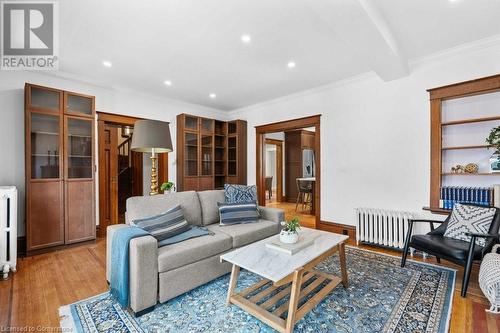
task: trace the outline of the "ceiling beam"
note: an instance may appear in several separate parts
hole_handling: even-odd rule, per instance
[[[409,70],[408,61],[401,51],[384,18],[371,0],[317,0],[311,2],[310,9],[331,28],[353,53],[357,60],[366,63],[383,81],[388,81],[400,78],[409,75]]]

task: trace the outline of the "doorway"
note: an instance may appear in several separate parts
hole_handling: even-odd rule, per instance
[[[120,223],[125,223],[126,200],[133,196],[142,196],[146,192],[150,192],[148,188],[144,192],[144,186],[143,162],[148,156],[142,153],[130,151],[133,134],[133,127],[138,118],[110,114],[98,111],[98,130],[99,190],[99,218],[98,237],[105,237],[107,226]],[[160,184],[167,179],[167,154],[158,154],[158,171]]]
[[[321,159],[320,140],[320,115],[257,126],[256,129],[256,180],[259,202],[269,206],[284,209],[287,220],[297,215],[303,226],[315,228],[320,222],[320,196],[321,190],[320,163]],[[269,198],[269,187],[273,188],[274,183],[276,187],[276,201]],[[281,146],[283,156],[278,162],[276,145],[272,145],[273,141]],[[276,182],[270,181],[269,177],[277,177]],[[283,173],[277,175],[278,168]],[[282,186],[278,187],[278,177]],[[281,161],[281,167],[276,166]]]
[[[266,203],[283,202],[283,167],[284,163],[283,152],[283,140],[269,138],[265,137],[265,163],[266,177],[265,181],[266,199]]]

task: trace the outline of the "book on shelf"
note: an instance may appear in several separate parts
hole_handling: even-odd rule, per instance
[[[493,185],[493,187],[473,187],[451,186],[445,186],[440,188],[440,195],[439,208],[450,210],[452,209],[456,203],[469,204],[482,205],[487,206],[496,205],[495,200],[500,206],[500,185]],[[495,186],[498,188],[495,192]]]

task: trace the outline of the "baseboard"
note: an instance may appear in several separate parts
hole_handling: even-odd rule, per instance
[[[26,255],[26,236],[19,236],[17,239],[17,257],[25,257]]]
[[[337,223],[325,221],[320,221],[316,228],[320,230],[327,231],[340,234],[348,235],[351,240],[354,241],[356,240],[356,227],[351,225],[348,225]]]

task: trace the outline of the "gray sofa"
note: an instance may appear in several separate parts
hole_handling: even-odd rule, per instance
[[[121,228],[127,228],[130,221],[158,214],[180,204],[186,219],[191,224],[206,227],[215,234],[191,239],[175,244],[165,246],[158,248],[156,239],[150,235],[130,240],[130,280],[130,308],[137,313],[156,305],[157,301],[164,302],[229,272],[231,268],[228,263],[221,263],[219,259],[221,254],[276,234],[280,231],[280,222],[284,220],[284,211],[279,209],[260,207],[261,220],[255,223],[226,226],[219,226],[219,216],[217,202],[224,202],[224,190],[212,190],[199,192],[190,191],[154,196],[134,197],[127,199],[126,220],[127,224],[113,225],[107,228],[107,259],[106,268],[107,280],[110,281],[111,245],[114,232]]]

